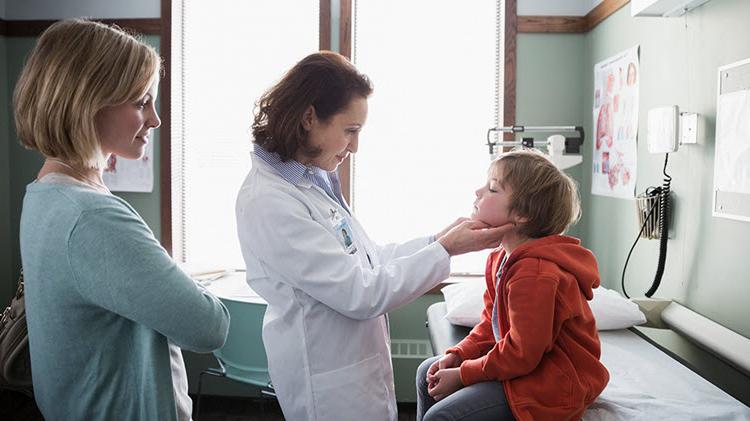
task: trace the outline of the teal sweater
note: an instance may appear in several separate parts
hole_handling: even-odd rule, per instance
[[[133,208],[120,198],[77,186],[51,183],[33,183],[27,186],[20,226],[20,244],[25,277],[25,295],[35,398],[46,420],[175,420],[176,414],[170,365],[169,341],[184,349],[197,352],[209,352],[222,346],[228,333],[229,315],[222,303],[182,272],[171,259]]]

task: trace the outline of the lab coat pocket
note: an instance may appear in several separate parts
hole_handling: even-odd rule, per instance
[[[389,419],[387,386],[383,378],[382,356],[375,355],[360,362],[338,369],[318,374],[312,376],[312,385],[315,404],[316,420],[353,420],[362,421],[385,420]]]

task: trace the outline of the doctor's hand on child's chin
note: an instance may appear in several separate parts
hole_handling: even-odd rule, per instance
[[[457,367],[453,368],[439,369],[434,375],[435,382],[428,384],[428,393],[435,401],[439,401],[462,388],[464,386],[461,380],[460,373],[460,368]]]
[[[474,220],[465,219],[462,221],[455,221],[458,223],[445,233],[436,239],[443,246],[450,256],[453,256],[485,249],[498,247],[504,235],[516,227],[511,223],[498,227],[491,227],[486,223]]]
[[[442,231],[435,235],[434,239],[438,239],[446,234],[452,229],[465,221],[469,221],[471,219],[466,217],[461,217],[459,218],[458,218],[448,226],[442,230]]]

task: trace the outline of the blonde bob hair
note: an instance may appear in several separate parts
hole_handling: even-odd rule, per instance
[[[141,99],[158,78],[161,67],[161,58],[154,49],[117,27],[81,19],[71,19],[56,22],[42,34],[29,56],[15,88],[13,99],[16,129],[21,144],[27,148],[37,150],[46,157],[57,158],[72,164],[88,168],[102,168],[105,164],[100,139],[96,130],[95,117],[103,108]]]
[[[503,189],[510,189],[509,212],[528,219],[526,223],[519,225],[519,232],[531,238],[538,238],[550,235],[561,234],[580,218],[581,211],[580,200],[576,183],[569,176],[559,169],[543,154],[535,150],[515,150],[500,155],[491,165],[490,172],[499,175]]]

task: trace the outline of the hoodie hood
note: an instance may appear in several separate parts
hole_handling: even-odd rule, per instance
[[[600,285],[600,278],[597,261],[592,252],[580,245],[580,240],[572,237],[558,235],[554,235],[528,241],[520,246],[509,255],[508,265],[515,261],[527,258],[539,258],[555,263],[560,269],[571,274],[577,281],[580,289],[587,300],[591,300],[593,296],[593,289]]]

